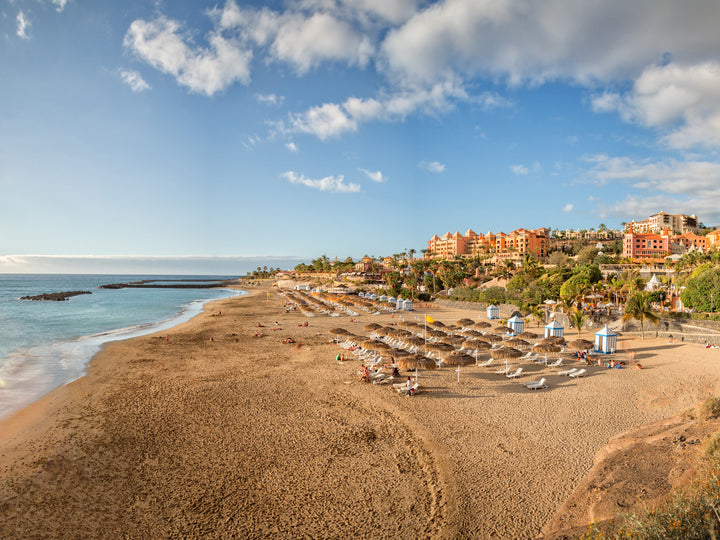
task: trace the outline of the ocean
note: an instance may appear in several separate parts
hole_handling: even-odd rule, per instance
[[[180,280],[215,279],[232,279],[224,276],[56,275],[0,274],[0,419],[41,398],[54,389],[84,375],[89,361],[101,348],[104,343],[154,332],[184,322],[201,311],[206,301],[237,295],[240,291],[227,289],[189,289],[153,288],[97,289],[99,285],[145,280],[156,280],[160,283],[176,283]],[[88,291],[92,293],[70,297],[67,301],[27,301],[18,298],[53,292],[77,291]]]

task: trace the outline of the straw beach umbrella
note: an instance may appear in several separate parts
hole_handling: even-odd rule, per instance
[[[536,353],[544,354],[545,363],[547,366],[548,354],[557,353],[561,351],[562,347],[551,343],[540,343],[533,346],[531,350]]]
[[[474,358],[468,355],[463,353],[456,352],[448,355],[447,357],[443,358],[443,363],[449,366],[456,366],[458,375],[458,383],[460,379],[460,373],[461,367],[473,364],[477,361]]]
[[[485,321],[478,321],[480,322],[475,322],[473,326],[476,328],[483,329],[489,328],[492,326],[491,323],[489,323]]]
[[[502,337],[495,334],[487,334],[482,337],[483,341],[487,341],[491,343],[497,343],[502,341]]]
[[[485,334],[477,330],[471,329],[463,332],[461,333],[464,335],[468,337],[481,337]]]
[[[448,336],[440,339],[441,343],[446,343],[455,347],[460,347],[463,341],[465,341],[465,338],[458,336]]]
[[[363,328],[363,330],[368,331],[374,331],[383,328],[381,324],[375,323],[368,323],[370,324],[366,324]]]
[[[583,339],[576,339],[576,340],[569,342],[568,345],[573,348],[581,350],[591,349],[595,344],[591,341]]]
[[[548,336],[541,341],[541,343],[548,343],[562,346],[566,342],[564,337],[560,336]]]
[[[398,364],[399,368],[405,371],[415,371],[415,378],[417,381],[417,370],[420,369],[433,370],[437,368],[435,361],[421,355],[414,354],[398,359]]]
[[[525,331],[521,333],[516,337],[527,340],[529,339],[534,340],[538,339],[538,335],[532,332],[526,331]]]
[[[509,359],[517,358],[523,355],[519,350],[511,347],[501,347],[501,348],[489,351],[491,355],[492,359],[505,360],[507,369]]]
[[[462,318],[456,322],[456,325],[462,327],[470,327],[474,325],[474,321],[472,319],[466,318]]]
[[[509,346],[510,346],[518,348],[524,348],[530,345],[530,343],[522,339],[516,338],[512,338],[505,343]]]

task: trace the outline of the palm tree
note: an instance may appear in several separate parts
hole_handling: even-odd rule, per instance
[[[569,318],[572,323],[577,329],[578,333],[578,338],[587,319],[581,308],[576,307],[569,312]]]
[[[639,322],[641,330],[641,336],[644,341],[644,325],[645,321],[649,321],[657,325],[659,318],[652,310],[649,292],[641,291],[630,296],[625,305],[625,312],[622,319],[623,323],[633,319]]]
[[[540,323],[545,321],[545,311],[541,305],[534,305],[529,307],[529,315],[535,318],[538,324],[538,328],[542,324]]]

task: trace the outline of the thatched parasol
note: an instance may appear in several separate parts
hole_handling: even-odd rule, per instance
[[[457,347],[461,346],[462,342],[466,340],[462,337],[456,336],[448,336],[440,339],[441,342],[444,343]]]
[[[390,331],[389,336],[391,337],[400,338],[409,337],[413,336],[413,333],[407,330],[401,329],[397,328],[399,329],[394,329]]]
[[[591,341],[583,339],[577,339],[568,343],[569,346],[576,349],[583,350],[590,349],[594,347],[594,343]]]
[[[464,353],[456,352],[450,354],[443,358],[443,363],[449,366],[465,366],[470,365],[475,363],[475,359],[471,356]]]
[[[518,348],[524,348],[529,347],[530,343],[524,340],[517,337],[514,337],[505,342],[507,344],[506,345]]]
[[[495,343],[500,342],[502,341],[502,337],[494,334],[487,334],[482,337],[482,339],[491,343]]]
[[[438,342],[427,343],[426,348],[428,349],[437,351],[442,352],[450,352],[455,350],[454,346],[444,343]]]
[[[336,336],[341,335],[345,335],[349,333],[349,331],[343,328],[337,327],[338,328],[333,328],[329,330],[329,333],[336,335]]]
[[[525,331],[521,333],[516,336],[523,339],[530,339],[534,340],[538,338],[539,336],[533,332]]]
[[[474,325],[474,321],[472,319],[466,318],[462,318],[456,322],[457,325],[461,327],[470,327]]]
[[[429,337],[434,337],[436,338],[448,336],[445,332],[437,330],[428,330],[426,335]]]
[[[395,329],[387,327],[386,327],[382,327],[380,328],[375,330],[374,333],[380,336],[388,336]]]
[[[383,342],[375,340],[367,340],[361,343],[362,348],[376,351],[381,350],[386,351],[392,349],[389,345]]]
[[[474,339],[470,339],[463,341],[462,346],[464,348],[480,350],[487,350],[492,346],[487,342],[482,340]]]
[[[425,344],[425,340],[423,338],[415,336],[416,337],[410,337],[406,339],[402,340],[409,345],[414,346],[420,346]]]
[[[399,368],[405,371],[409,371],[414,370],[416,378],[417,380],[417,370],[420,369],[432,370],[437,368],[436,364],[432,359],[419,355],[410,355],[410,356],[399,359],[397,363]]]
[[[562,347],[551,343],[538,343],[532,347],[532,352],[544,354],[548,354],[557,353],[561,351]]]
[[[498,334],[504,334],[510,331],[510,329],[506,326],[498,326],[494,328],[493,327],[492,332]]]
[[[482,329],[489,328],[492,326],[491,324],[485,321],[478,321],[480,322],[475,322],[473,326],[476,328]]]
[[[522,356],[522,352],[514,348],[510,347],[501,347],[501,348],[493,350],[492,349],[490,353],[493,359],[506,359],[504,360],[515,358]]]
[[[397,323],[397,326],[402,327],[409,327],[414,325],[415,323],[411,321],[402,321]]]
[[[446,326],[443,322],[436,320],[435,321],[431,323],[427,323],[430,325],[437,328]]]
[[[540,342],[543,343],[548,343],[558,345],[564,345],[566,341],[564,337],[560,336],[550,336],[545,338]]]
[[[363,327],[363,330],[367,331],[371,331],[378,330],[383,326],[377,323],[369,323]]]
[[[485,334],[477,330],[471,329],[463,332],[462,332],[464,336],[471,337],[481,337]]]

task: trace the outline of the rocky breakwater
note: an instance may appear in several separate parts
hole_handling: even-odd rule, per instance
[[[62,292],[44,293],[39,295],[29,296],[24,296],[19,299],[21,300],[44,301],[67,301],[71,297],[79,295],[88,294],[92,293],[89,291],[65,291],[67,292]]]

